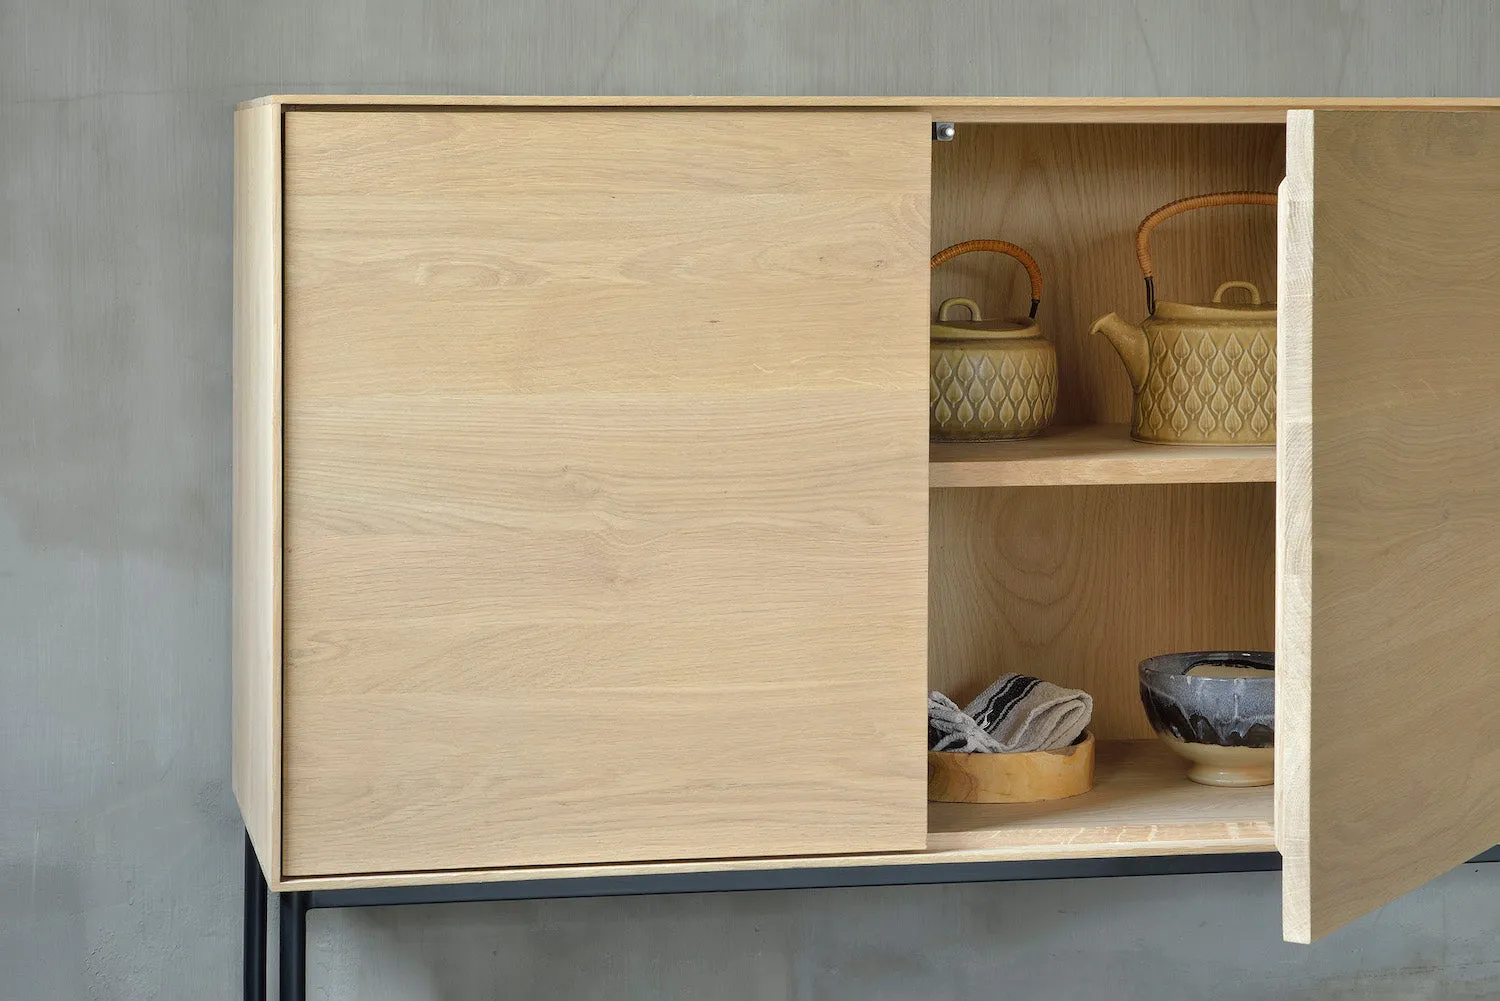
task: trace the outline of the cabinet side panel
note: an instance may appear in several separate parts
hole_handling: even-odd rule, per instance
[[[280,877],[281,479],[281,108],[271,103],[243,109],[235,113],[233,291],[232,658],[233,786],[244,820],[267,875],[274,884]]]
[[[286,872],[296,875],[915,849],[925,845],[926,439],[929,123],[917,112],[290,112],[286,117]]]

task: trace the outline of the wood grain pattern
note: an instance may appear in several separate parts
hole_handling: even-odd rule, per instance
[[[998,805],[928,804],[929,845],[921,852],[692,860],[631,864],[582,865],[291,878],[285,882],[285,889],[347,889],[363,887],[723,871],[1173,855],[1269,851],[1275,848],[1271,820],[1271,792],[1267,788],[1235,789],[1200,786],[1187,780],[1185,763],[1158,740],[1100,742],[1097,747],[1094,789],[1082,795],[1049,802]]]
[[[815,109],[914,110],[939,120],[967,123],[1055,122],[1062,123],[1283,123],[1288,110],[1300,108],[1354,110],[1481,110],[1500,107],[1500,100],[1489,98],[1450,98],[1112,97],[999,97],[740,95],[733,96],[677,95],[479,95],[283,94],[246,101],[241,107],[270,104],[292,109],[381,108],[492,108],[597,109],[601,108],[762,109]]]
[[[1058,801],[1009,805],[929,804],[929,854],[948,852],[999,852],[1050,851],[1071,842],[1078,857],[1099,857],[1094,853],[1151,855],[1219,851],[1267,850],[1272,841],[1272,798],[1269,788],[1237,789],[1201,786],[1186,779],[1187,764],[1158,739],[1100,741],[1096,747],[1095,788],[1080,796]],[[1114,850],[1133,843],[1134,851]],[[1038,857],[1069,857],[1064,855],[1034,855]],[[1153,844],[1166,850],[1150,850]]]
[[[928,751],[928,802],[965,803],[1027,803],[1061,799],[1086,793],[1093,785],[1096,739],[1086,732],[1082,741],[1066,747],[1043,751],[986,754]]]
[[[1277,846],[1283,856],[1283,935],[1291,941],[1312,941],[1308,849],[1310,776],[1308,766],[1312,753],[1310,629],[1312,542],[1312,366],[1313,178],[1312,117],[1302,112],[1288,116],[1286,176],[1278,191],[1278,267],[1277,450],[1275,644],[1277,665],[1274,811]]]
[[[300,875],[919,848],[923,844],[928,175],[927,121],[919,113],[434,113],[291,113],[287,116],[286,581],[286,871]]]
[[[1281,529],[1283,662],[1278,665],[1278,742],[1286,725],[1297,727],[1296,741],[1281,748],[1280,841],[1286,857],[1284,932],[1293,941],[1315,940],[1500,841],[1500,687],[1500,530],[1500,279],[1500,117],[1488,114],[1315,113],[1297,118],[1290,135],[1299,166],[1288,179],[1290,232],[1284,269],[1292,295],[1309,297],[1287,323],[1281,370],[1291,386],[1284,423],[1292,437],[1279,471],[1285,505]]]
[[[1054,427],[1034,438],[1011,441],[931,444],[929,482],[932,488],[969,487],[1255,482],[1275,480],[1275,446],[1203,446],[1185,447],[1142,443],[1131,439],[1129,424],[1094,424]]]
[[[1000,238],[1025,246],[1039,262],[1047,285],[1037,320],[1058,351],[1059,379],[1057,425],[1130,422],[1133,395],[1124,366],[1106,339],[1088,334],[1092,321],[1112,310],[1133,321],[1146,314],[1144,288],[1135,252],[1135,227],[1153,209],[1182,196],[1220,190],[1273,189],[1283,176],[1283,128],[1263,125],[1031,125],[983,125],[962,129],[954,142],[933,144],[932,250],[973,238]],[[1275,217],[1266,207],[1235,206],[1184,215],[1160,227],[1153,243],[1159,299],[1207,302],[1224,279],[1245,279],[1269,290],[1275,275]],[[976,298],[987,316],[1023,314],[1029,295],[1026,273],[1010,259],[975,253],[941,266],[933,272],[931,308],[952,295]]]
[[[234,121],[233,373],[232,592],[232,786],[246,826],[269,881],[279,881],[281,861],[281,607],[282,585],[281,464],[281,111],[275,106],[262,106],[237,110]]]
[[[1151,737],[1138,692],[1137,664],[1150,655],[1201,649],[1270,649],[1273,641],[1273,488],[1268,484],[1225,484],[933,490],[930,510],[929,683],[963,705],[1006,670],[1034,674],[1061,685],[1084,689],[1094,697],[1093,730],[1100,739]]]

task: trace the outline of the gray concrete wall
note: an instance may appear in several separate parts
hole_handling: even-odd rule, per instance
[[[237,996],[239,831],[228,786],[229,313],[231,105],[270,91],[1334,95],[1500,95],[1500,10],[1490,3],[1142,0],[1138,3],[730,0],[616,3],[555,0],[0,0],[0,867],[0,999],[211,999]],[[1277,876],[1257,875],[599,900],[313,914],[310,927],[312,996],[331,999],[624,998],[804,999],[951,998],[1492,998],[1500,995],[1500,866],[1460,870],[1309,950],[1278,942]]]

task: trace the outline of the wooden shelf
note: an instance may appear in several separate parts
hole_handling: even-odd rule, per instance
[[[1145,444],[1131,439],[1127,425],[1083,425],[1053,428],[1041,436],[1025,440],[976,443],[935,443],[930,446],[929,484],[931,488],[1019,486],[1192,483],[1275,482],[1275,446],[1194,446]]]
[[[1014,805],[929,804],[929,834],[926,861],[973,861],[1275,850],[1272,787],[1237,789],[1197,785],[1186,778],[1186,763],[1158,740],[1100,741],[1096,751],[1096,788],[1081,796],[1045,803]]]

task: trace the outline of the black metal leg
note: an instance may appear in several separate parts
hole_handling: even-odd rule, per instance
[[[279,893],[280,937],[280,952],[279,1001],[305,1001],[306,989],[306,914],[309,908],[310,894],[306,891]]]
[[[253,845],[247,831],[244,848],[244,914],[243,981],[244,1001],[266,1001],[267,920],[267,885]]]

